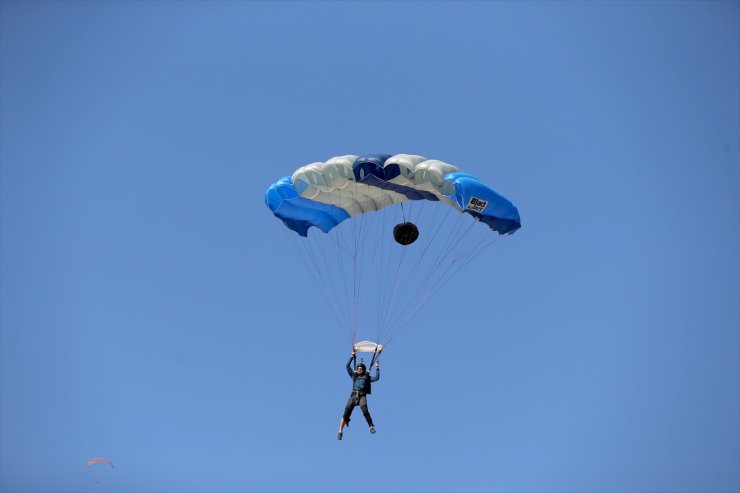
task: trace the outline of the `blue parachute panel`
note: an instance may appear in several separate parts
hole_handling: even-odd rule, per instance
[[[365,178],[373,175],[383,181],[387,181],[399,175],[399,166],[390,166],[387,169],[383,168],[384,162],[393,156],[389,154],[371,154],[356,158],[353,168],[356,181],[363,183]]]
[[[309,227],[315,226],[325,233],[329,231],[344,220],[350,217],[345,210],[333,205],[313,201],[300,196],[292,183],[291,176],[287,176],[270,185],[265,193],[265,202],[275,216],[281,219],[287,227],[302,236],[307,236]]]
[[[410,200],[422,200],[439,201],[439,198],[431,192],[420,190],[384,181],[376,176],[372,175],[365,177],[361,182],[361,183],[383,189],[392,191],[406,196]]]
[[[468,173],[460,172],[446,174],[444,178],[455,185],[455,196],[447,197],[455,200],[460,208],[501,234],[511,234],[521,227],[520,217],[518,210],[509,200]]]

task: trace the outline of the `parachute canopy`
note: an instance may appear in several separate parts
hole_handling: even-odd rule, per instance
[[[521,227],[518,210],[510,201],[471,175],[460,171],[456,166],[435,160],[429,160],[421,156],[405,154],[373,154],[360,157],[352,155],[334,157],[325,162],[317,162],[298,168],[294,173],[275,182],[266,191],[265,200],[274,215],[283,220],[286,226],[302,236],[307,236],[308,229],[314,226],[326,233],[348,218],[410,200],[438,201],[469,214],[500,234],[511,234]]]
[[[113,463],[109,460],[104,458],[93,458],[88,461],[87,464],[88,467],[91,466],[96,463],[104,463],[108,464],[111,468],[115,468],[114,467]]]

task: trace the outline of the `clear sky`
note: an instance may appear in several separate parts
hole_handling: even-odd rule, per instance
[[[740,483],[740,2],[121,2],[1,2],[0,7],[1,322],[0,333],[0,489],[4,492],[339,492],[738,492]],[[350,348],[262,195],[269,184],[301,165],[340,154],[414,153],[457,164],[509,197],[521,210],[523,229],[488,250],[444,288],[383,355],[383,373],[369,401],[379,433],[369,435],[358,413],[341,443],[335,433],[351,385],[343,369]],[[91,457],[108,457],[117,468],[84,465]]]

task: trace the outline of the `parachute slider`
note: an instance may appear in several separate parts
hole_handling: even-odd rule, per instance
[[[393,233],[395,241],[400,244],[405,246],[410,244],[414,242],[418,239],[419,233],[418,229],[416,225],[410,222],[406,222],[398,224],[394,227]]]
[[[375,343],[371,341],[361,341],[353,344],[353,350],[357,352],[374,353],[383,351],[383,345]]]

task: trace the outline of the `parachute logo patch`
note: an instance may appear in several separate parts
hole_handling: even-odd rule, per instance
[[[473,196],[466,207],[466,209],[472,210],[477,212],[481,212],[488,206],[488,201],[479,199]]]

